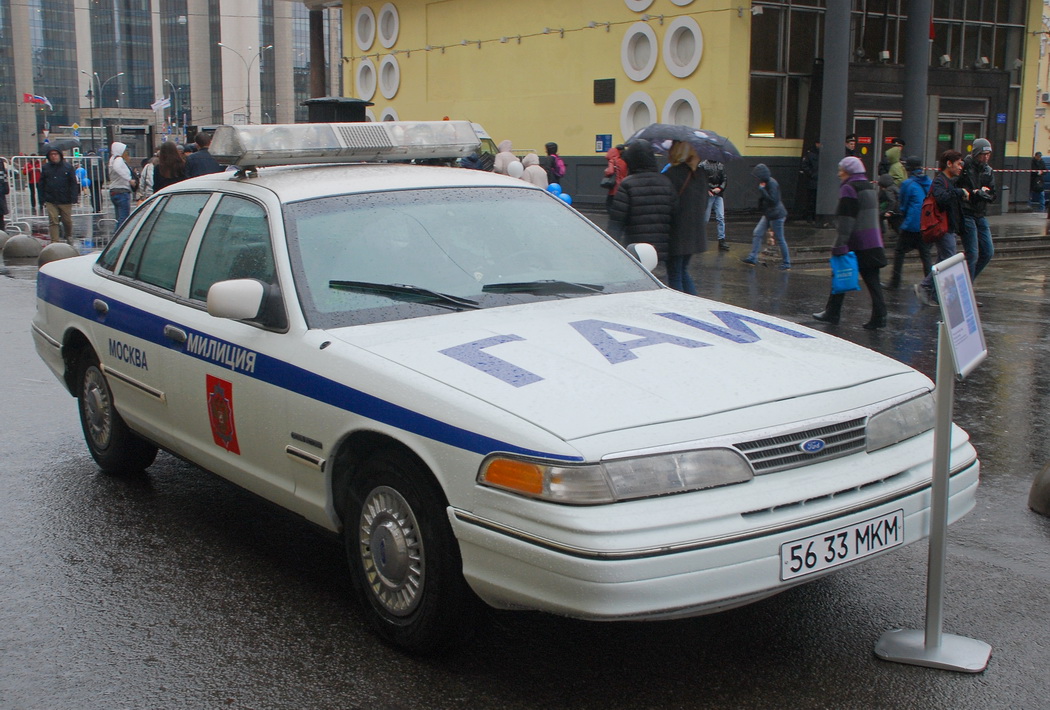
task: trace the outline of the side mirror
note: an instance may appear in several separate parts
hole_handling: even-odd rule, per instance
[[[651,244],[639,242],[630,244],[626,248],[645,268],[651,272],[658,265],[658,255],[656,250]]]
[[[261,309],[265,292],[264,284],[254,279],[234,279],[214,283],[209,289],[207,299],[207,309],[209,314],[216,317],[238,320],[253,319],[257,318]]]

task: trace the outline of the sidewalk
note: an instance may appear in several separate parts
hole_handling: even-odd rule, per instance
[[[1050,257],[1050,224],[1045,213],[1012,212],[987,218],[992,234],[996,260],[1043,258]],[[825,227],[789,219],[785,226],[785,237],[791,251],[792,263],[794,268],[826,267],[831,247],[837,237],[833,226]],[[731,246],[733,255],[745,256],[752,243],[752,231],[760,218],[757,212],[726,215],[726,239]],[[586,205],[579,208],[581,212],[604,230],[608,228],[608,218],[603,208]],[[714,248],[717,226],[711,223],[707,232],[708,249]],[[885,235],[886,248],[891,251],[896,242],[896,234],[890,232]]]

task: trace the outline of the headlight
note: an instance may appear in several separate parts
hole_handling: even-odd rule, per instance
[[[580,505],[612,503],[618,501],[691,491],[749,481],[754,477],[751,467],[739,452],[730,449],[718,448],[615,460],[589,465],[562,465],[498,456],[491,458],[484,463],[478,475],[478,483],[527,496],[555,502]]]
[[[866,429],[866,450],[870,453],[912,437],[934,428],[935,422],[934,402],[932,394],[928,393],[878,413],[870,417]]]

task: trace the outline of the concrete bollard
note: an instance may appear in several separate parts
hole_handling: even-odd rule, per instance
[[[3,248],[3,255],[5,259],[17,259],[34,258],[38,257],[42,250],[41,243],[36,239],[32,237],[24,235],[16,235],[9,238]]]
[[[1050,516],[1050,463],[1036,475],[1031,489],[1028,504],[1031,509],[1045,516]]]
[[[2,253],[4,247],[7,241],[10,239],[10,235],[5,231],[0,231],[0,253]]]
[[[73,246],[64,242],[50,243],[42,249],[37,259],[38,267],[42,266],[53,261],[79,256],[78,250]]]

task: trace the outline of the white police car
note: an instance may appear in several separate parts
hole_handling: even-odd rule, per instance
[[[930,380],[896,361],[793,323],[669,290],[594,225],[550,194],[513,178],[463,169],[345,161],[466,155],[478,145],[469,123],[403,123],[222,127],[212,151],[242,170],[192,179],[159,192],[136,211],[102,254],[50,263],[40,270],[34,340],[41,356],[76,397],[89,450],[104,471],[122,472],[146,469],[160,446],[343,536],[356,589],[383,637],[422,652],[464,635],[478,599],[498,608],[533,609],[587,619],[624,620],[685,617],[747,603],[928,535],[933,418]],[[980,462],[964,431],[953,429],[949,520],[973,508]]]

